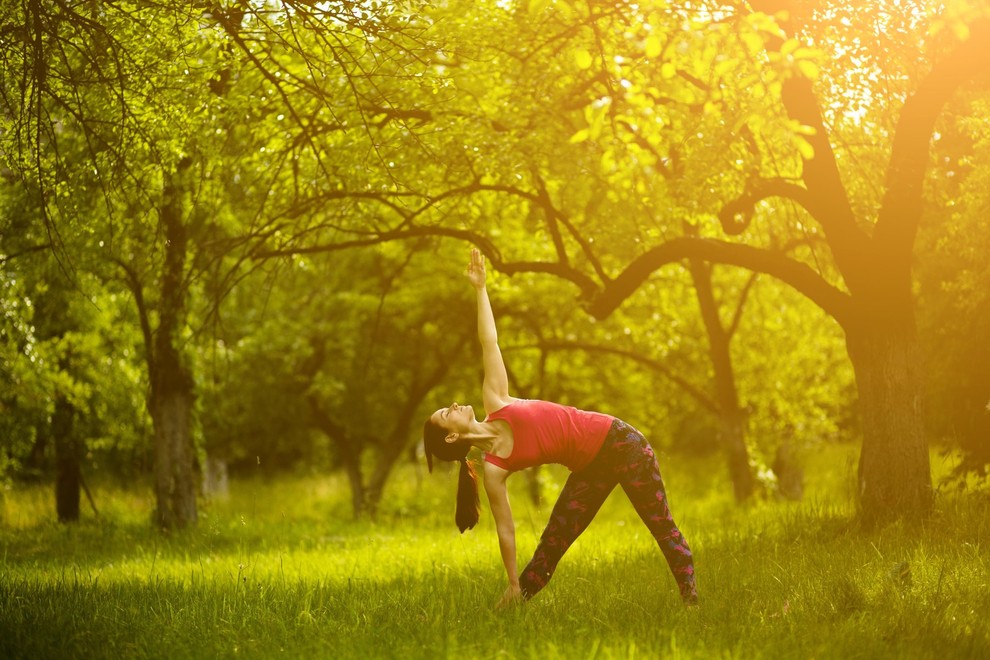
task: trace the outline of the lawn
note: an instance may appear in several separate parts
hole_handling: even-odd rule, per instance
[[[346,485],[340,476],[255,477],[233,481],[229,498],[203,504],[198,527],[166,535],[150,530],[151,489],[127,490],[107,484],[93,488],[100,516],[87,511],[82,523],[65,527],[54,522],[49,489],[17,488],[6,492],[4,524],[0,529],[0,658],[144,657],[525,658],[703,657],[756,658],[990,658],[988,559],[990,501],[985,494],[939,493],[935,515],[870,531],[855,525],[851,500],[853,453],[845,446],[825,446],[809,456],[806,496],[802,503],[766,500],[741,508],[731,502],[724,473],[692,458],[661,456],[673,512],[694,551],[702,606],[685,610],[660,553],[619,490],[565,558],[550,585],[527,605],[496,613],[491,607],[505,587],[496,539],[487,510],[476,529],[460,536],[453,523],[454,472],[426,475],[423,467],[401,466],[378,522],[354,522],[348,517]],[[538,508],[528,502],[523,478],[512,484],[521,564],[531,554],[564,472],[547,471],[543,489],[551,499]]]

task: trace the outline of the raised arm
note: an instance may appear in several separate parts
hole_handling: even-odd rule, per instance
[[[467,269],[467,275],[476,292],[478,333],[483,352],[484,381],[483,386],[483,401],[486,413],[491,413],[507,405],[511,400],[508,390],[508,379],[502,356],[497,341],[497,334],[494,316],[486,287],[486,275],[484,258],[476,248],[471,251],[471,259]]]
[[[518,578],[516,561],[515,528],[506,487],[507,471],[491,464],[486,463],[484,467],[484,482],[497,532],[501,557],[507,574],[509,585],[496,606],[500,608],[521,598],[521,590]]]

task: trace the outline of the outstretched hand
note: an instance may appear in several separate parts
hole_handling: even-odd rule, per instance
[[[520,586],[518,585],[510,585],[496,604],[495,609],[497,610],[501,610],[509,606],[521,604],[524,602]]]
[[[466,274],[472,285],[477,289],[484,288],[486,283],[486,274],[484,258],[478,248],[471,249],[470,261],[467,267]]]

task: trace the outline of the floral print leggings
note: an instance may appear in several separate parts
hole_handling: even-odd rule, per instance
[[[562,556],[589,524],[616,485],[620,484],[639,515],[657,542],[676,580],[682,599],[689,604],[697,601],[692,554],[686,541],[675,525],[668,506],[663,482],[653,450],[643,435],[630,425],[615,419],[598,454],[586,468],[570,475],[558,499],[533,557],[520,576],[520,585],[525,598],[530,599],[547,584]]]

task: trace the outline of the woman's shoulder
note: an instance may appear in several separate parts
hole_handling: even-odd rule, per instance
[[[507,396],[491,403],[491,408],[486,410],[488,418],[503,412],[512,405],[527,400],[509,396]]]

